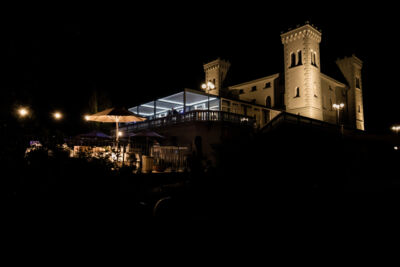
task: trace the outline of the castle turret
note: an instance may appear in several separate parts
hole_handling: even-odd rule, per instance
[[[363,62],[354,55],[350,57],[346,57],[342,59],[337,59],[336,63],[343,74],[348,83],[349,87],[347,94],[347,110],[348,122],[357,128],[357,129],[364,130],[364,110],[363,105],[362,90],[361,73]]]
[[[205,77],[205,81],[206,83],[210,82],[214,84],[214,88],[207,88],[205,89],[206,93],[212,94],[215,95],[220,95],[222,87],[223,82],[225,79],[230,66],[229,62],[219,58],[215,60],[204,65]]]
[[[281,35],[281,40],[284,47],[285,95],[285,101],[286,111],[292,113],[320,120],[323,120],[323,116],[320,73],[320,52],[319,45],[321,41],[321,32],[311,25],[307,24],[282,34]]]

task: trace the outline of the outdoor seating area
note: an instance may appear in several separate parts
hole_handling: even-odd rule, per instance
[[[187,168],[187,158],[189,151],[187,147],[171,146],[161,146],[159,141],[166,138],[153,131],[144,131],[121,138],[117,142],[110,136],[98,131],[94,131],[89,133],[81,134],[66,140],[64,150],[69,150],[69,156],[77,158],[82,157],[89,158],[104,159],[109,161],[119,167],[132,167],[135,172],[148,173],[157,172],[155,173],[170,172],[184,172]]]

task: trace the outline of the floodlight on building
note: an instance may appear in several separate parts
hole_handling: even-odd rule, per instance
[[[90,119],[89,115],[85,115],[84,118],[86,121],[89,121],[89,117]]]

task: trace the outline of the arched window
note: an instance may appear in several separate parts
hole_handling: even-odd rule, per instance
[[[302,52],[300,49],[298,52],[298,61],[297,65],[302,65]]]
[[[317,67],[316,60],[316,52],[311,52],[311,65],[315,66],[316,67]]]
[[[295,53],[291,53],[291,63],[290,67],[292,67],[296,66],[296,57]]]
[[[295,92],[295,97],[300,97],[300,91],[299,87],[296,87]]]
[[[269,95],[266,99],[266,107],[271,108],[271,98]]]

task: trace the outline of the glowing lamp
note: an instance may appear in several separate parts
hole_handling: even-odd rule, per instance
[[[213,83],[209,82],[208,81],[208,86],[210,89],[214,89],[215,87],[215,85]]]
[[[26,108],[20,108],[18,111],[19,116],[22,117],[23,117],[27,116],[29,112],[28,111]]]
[[[54,119],[58,120],[62,118],[62,114],[60,112],[57,112],[53,113],[53,115]]]

